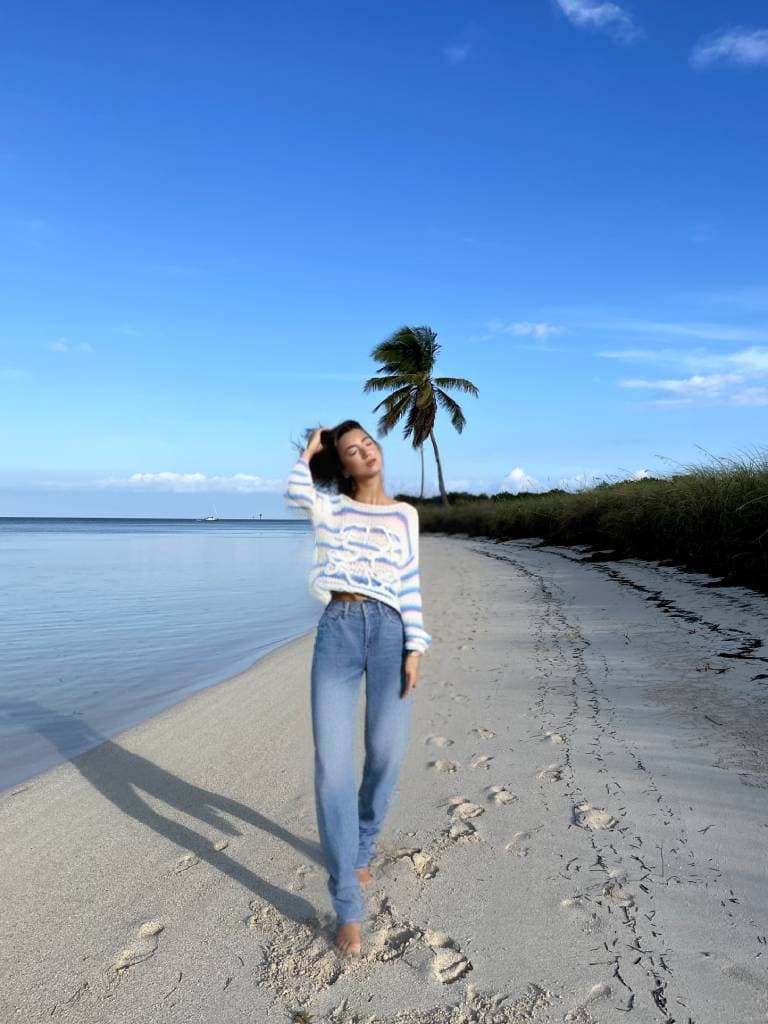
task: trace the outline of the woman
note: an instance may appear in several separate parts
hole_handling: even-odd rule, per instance
[[[346,420],[334,428],[317,428],[290,473],[284,500],[308,514],[315,529],[315,559],[310,575],[310,589],[326,606],[317,625],[311,673],[311,703],[315,758],[315,797],[319,834],[329,876],[327,885],[337,918],[336,946],[349,956],[361,955],[360,925],[363,909],[361,888],[370,880],[369,861],[395,786],[408,741],[413,691],[417,685],[420,658],[432,642],[422,622],[418,542],[418,513],[413,506],[387,497],[382,480],[381,448],[356,420]],[[355,758],[356,720],[360,678],[366,675],[365,760],[362,781],[357,789]],[[335,494],[315,487],[315,482],[335,486]]]

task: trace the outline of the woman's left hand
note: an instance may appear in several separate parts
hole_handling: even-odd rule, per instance
[[[402,698],[406,698],[411,691],[417,687],[421,653],[417,651],[407,651],[405,656],[404,665],[405,687],[401,695]]]

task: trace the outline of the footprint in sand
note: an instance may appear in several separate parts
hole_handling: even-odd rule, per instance
[[[382,961],[400,959],[409,951],[422,942],[428,946],[433,956],[431,967],[434,977],[443,984],[451,984],[472,969],[472,964],[462,952],[457,942],[446,933],[431,929],[422,929],[408,921],[398,921],[386,896],[382,896],[373,917],[372,949],[364,959]]]
[[[591,901],[585,896],[581,894],[576,895],[563,899],[560,904],[562,908],[568,911],[582,912],[580,915],[581,925],[581,929],[585,934],[592,935],[600,932],[605,929],[605,922],[601,916],[593,910],[589,909]]]
[[[464,821],[478,816],[484,813],[484,808],[474,803],[464,796],[452,797],[449,801],[449,813],[453,816],[457,817]]]
[[[602,888],[600,895],[616,905],[626,908],[632,908],[635,904],[635,899],[633,895],[623,887],[627,880],[627,873],[622,867],[609,870],[608,878]]]
[[[538,778],[543,781],[551,783],[563,781],[562,780],[563,767],[558,763],[554,763],[547,766],[538,773]]]
[[[469,696],[460,693],[453,695],[452,699],[454,702],[465,703],[469,701]]]
[[[603,982],[592,986],[583,1004],[572,1011],[567,1013],[563,1018],[564,1024],[588,1024],[596,1019],[589,1012],[587,1008],[589,1005],[604,999],[610,998],[612,994],[612,990],[610,984]]]
[[[409,860],[417,876],[421,878],[430,879],[437,873],[438,867],[434,857],[420,847],[401,847],[378,858],[378,862],[382,864],[404,859]]]
[[[469,731],[475,734],[480,738],[485,740],[489,740],[495,738],[496,734],[491,730],[481,727],[476,727]]]
[[[574,807],[574,815],[575,823],[581,827],[595,831],[612,829],[619,821],[602,808],[596,808],[587,802],[582,802]]]
[[[473,968],[471,963],[459,949],[447,948],[436,952],[432,965],[433,975],[443,984],[448,984],[457,980]]]
[[[458,765],[455,763],[449,760],[438,759],[429,763],[430,767],[437,771],[452,773],[457,771]]]
[[[198,856],[193,853],[189,852],[179,858],[176,863],[174,869],[174,873],[181,873],[198,864],[200,859]]]
[[[505,786],[499,785],[493,785],[486,788],[490,799],[496,803],[502,805],[510,804],[518,799],[516,795],[510,792]]]
[[[268,988],[287,1002],[304,1005],[322,991],[335,983],[341,975],[354,968],[352,958],[345,957],[335,945],[335,930],[330,919],[323,925],[317,916],[296,922],[284,916],[273,907],[254,899],[248,904],[252,913],[245,922],[248,929],[259,938],[262,948],[262,954],[255,970],[255,979],[257,984]]]
[[[370,952],[365,953],[363,960],[388,961],[402,958],[423,936],[423,931],[409,921],[398,921],[387,896],[380,893],[371,916],[372,940]]]
[[[533,833],[529,831],[516,832],[511,841],[505,845],[505,849],[514,855],[522,858],[528,856],[530,849],[529,843],[533,840]]]
[[[441,748],[446,748],[454,744],[454,740],[444,736],[429,735],[424,740],[425,745],[432,745]]]
[[[115,971],[122,972],[152,957],[156,952],[158,945],[158,935],[163,931],[164,927],[159,921],[148,921],[141,925],[137,939],[127,948],[123,951],[113,965]]]
[[[551,743],[555,745],[560,745],[565,743],[565,737],[561,733],[555,732],[545,732],[544,737],[546,739]]]
[[[295,870],[295,877],[290,886],[291,890],[297,892],[305,889],[306,880],[308,876],[316,875],[320,870],[316,865],[302,864]]]
[[[470,767],[474,769],[480,768],[489,769],[490,763],[493,759],[493,755],[474,755],[474,756],[470,763]]]
[[[409,859],[417,876],[428,879],[434,877],[438,870],[437,864],[432,856],[421,848],[399,848],[394,854],[391,859],[395,860],[400,859]]]

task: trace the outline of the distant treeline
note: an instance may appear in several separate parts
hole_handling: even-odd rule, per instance
[[[713,465],[687,466],[684,472],[665,477],[648,477],[631,481],[604,482],[576,492],[557,489],[536,493],[477,495],[464,492],[449,492],[450,506],[443,507],[440,496],[424,500],[399,494],[418,508],[422,532],[462,533],[502,540],[535,537],[550,545],[592,545],[594,558],[617,559],[629,557],[649,559],[720,577],[727,583],[742,584],[768,594],[768,448],[751,457],[716,458]]]

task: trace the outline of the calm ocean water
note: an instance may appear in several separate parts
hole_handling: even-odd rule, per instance
[[[200,523],[187,520],[47,519],[0,519],[0,789],[7,788],[89,748],[199,690],[242,671],[272,649],[313,629],[323,608],[306,588],[313,547],[312,527],[305,520],[227,521]]]

